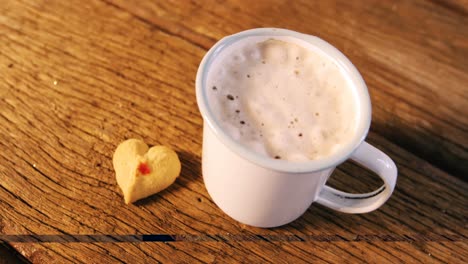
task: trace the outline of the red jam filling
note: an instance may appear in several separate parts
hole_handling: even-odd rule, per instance
[[[149,174],[151,171],[149,166],[147,165],[149,164],[144,163],[140,163],[138,167],[138,172],[139,170],[140,174],[145,175]]]

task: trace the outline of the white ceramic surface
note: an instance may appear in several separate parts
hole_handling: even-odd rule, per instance
[[[371,104],[366,84],[353,64],[339,51],[331,45],[316,37],[284,29],[260,28],[238,33],[224,38],[212,47],[204,57],[197,72],[196,87],[197,102],[204,120],[202,170],[205,185],[213,201],[228,215],[240,222],[257,227],[274,227],[289,223],[301,216],[314,201],[336,210],[347,213],[364,213],[377,209],[390,197],[395,187],[397,176],[397,169],[393,161],[385,154],[364,141],[369,129],[371,118]],[[352,83],[358,105],[359,122],[357,132],[353,140],[337,153],[327,158],[299,163],[273,159],[253,152],[238,143],[226,134],[216,121],[207,101],[205,84],[208,71],[213,58],[227,46],[244,37],[259,36],[289,36],[298,38],[308,42],[335,61],[344,71],[348,80]],[[334,168],[349,158],[350,158],[378,174],[384,180],[384,185],[373,193],[359,194],[350,194],[342,192],[325,185]]]

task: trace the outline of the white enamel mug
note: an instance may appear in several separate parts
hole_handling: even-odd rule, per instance
[[[365,213],[375,210],[387,201],[394,189],[397,177],[397,169],[393,161],[384,153],[364,141],[369,129],[371,118],[371,104],[366,84],[360,74],[351,62],[338,50],[328,43],[316,37],[284,29],[260,28],[245,31],[223,38],[210,49],[202,60],[197,73],[196,84],[197,103],[204,121],[202,159],[202,172],[205,185],[209,194],[213,200],[227,215],[240,222],[248,225],[267,228],[279,226],[292,222],[303,214],[314,202],[344,213]],[[335,62],[343,71],[351,84],[355,97],[358,102],[358,129],[352,140],[336,153],[326,158],[304,162],[293,162],[275,159],[253,152],[237,142],[227,134],[217,122],[208,102],[206,81],[209,69],[215,57],[222,53],[224,48],[243,38],[251,36],[289,36],[308,42]],[[385,184],[374,192],[361,194],[352,194],[340,191],[325,185],[334,168],[348,159],[351,159],[374,172],[382,178]]]

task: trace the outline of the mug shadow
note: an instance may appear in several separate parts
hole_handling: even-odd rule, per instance
[[[201,177],[201,157],[198,156],[193,153],[185,151],[181,151],[178,153],[182,165],[181,176],[185,179],[191,180],[195,180]]]
[[[369,134],[367,139],[370,143],[385,146],[387,140],[400,147],[412,153],[428,162],[457,177],[467,182],[465,175],[468,168],[467,156],[458,154],[465,152],[466,146],[458,143],[449,137],[442,137],[430,129],[424,129],[406,124],[397,118],[393,118],[390,123],[386,123],[377,121],[373,121],[371,125],[372,130]]]

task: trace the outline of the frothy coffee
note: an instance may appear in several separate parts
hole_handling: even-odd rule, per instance
[[[222,128],[234,139],[254,151],[274,158],[295,161],[314,160],[330,156],[351,140],[356,130],[356,100],[350,85],[342,71],[328,56],[310,44],[291,37],[247,37],[225,48],[211,64],[208,74],[207,83],[209,107]]]

